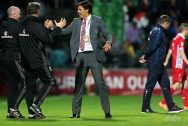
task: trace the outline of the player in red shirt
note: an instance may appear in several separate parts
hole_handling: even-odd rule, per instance
[[[182,23],[179,28],[180,33],[172,40],[171,46],[168,52],[164,65],[165,66],[167,65],[169,60],[172,54],[172,66],[173,80],[173,84],[171,87],[171,91],[172,95],[176,90],[178,90],[182,89],[182,94],[181,92],[183,102],[184,104],[184,109],[188,109],[188,76],[187,76],[185,71],[186,67],[187,64],[188,66],[188,60],[185,54],[185,36],[188,35],[188,24],[184,23]],[[167,110],[167,107],[165,99],[163,98],[161,102],[160,101],[159,106],[166,110]]]

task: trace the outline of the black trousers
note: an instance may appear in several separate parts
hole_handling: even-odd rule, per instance
[[[3,61],[3,64],[7,70],[9,80],[8,87],[8,113],[10,110],[11,109],[9,108],[18,109],[19,105],[21,102],[25,94],[26,88],[25,82],[25,78],[24,73],[19,61],[15,60],[12,60],[8,61]]]
[[[26,90],[27,88],[25,99],[26,97],[26,101],[28,108],[29,113],[31,114],[32,112],[29,108],[33,103],[38,106],[40,106],[55,84],[55,79],[52,73],[52,71],[49,65],[44,65],[43,67],[33,68],[35,69],[30,69],[26,68],[25,70],[26,84]],[[38,96],[34,102],[34,95],[36,84],[36,82],[38,78],[42,81],[43,85],[40,91],[39,92]]]
[[[147,83],[146,82],[143,98],[143,106],[141,107],[145,108],[150,107],[150,103],[152,92],[157,82],[158,82],[161,88],[165,99],[167,103],[168,109],[171,110],[174,106],[175,104],[173,103],[172,96],[170,90],[170,82],[168,76],[168,74],[165,67],[161,64],[157,65],[152,64],[148,64],[148,68]]]

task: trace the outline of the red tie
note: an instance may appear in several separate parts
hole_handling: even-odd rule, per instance
[[[84,51],[85,44],[84,40],[85,36],[86,22],[86,19],[83,19],[82,22],[82,28],[81,33],[80,46],[81,51]]]

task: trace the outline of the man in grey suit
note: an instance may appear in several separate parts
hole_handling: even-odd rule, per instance
[[[73,99],[72,104],[72,110],[73,114],[71,118],[80,118],[81,107],[82,101],[82,97],[84,93],[84,90],[86,78],[87,75],[89,70],[90,69],[93,75],[95,83],[99,89],[99,93],[102,107],[105,114],[105,118],[111,118],[109,98],[108,99],[107,87],[103,78],[102,63],[106,60],[104,52],[110,51],[111,47],[111,41],[112,37],[101,18],[93,15],[91,15],[92,11],[92,6],[90,2],[88,1],[83,1],[77,4],[77,11],[80,17],[78,18],[73,19],[73,22],[68,26],[64,29],[62,31],[62,35],[68,34],[72,34],[70,42],[70,44],[72,60],[76,65],[75,82],[75,87]],[[100,36],[101,34],[106,41],[104,47],[100,41]]]

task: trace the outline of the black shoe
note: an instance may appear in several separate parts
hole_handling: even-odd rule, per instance
[[[154,111],[149,107],[147,108],[142,108],[142,112],[140,113],[157,113]]]
[[[40,116],[41,115],[33,114],[29,114],[28,120],[29,119],[45,119]]]
[[[175,106],[167,113],[179,113],[183,111],[185,110],[182,108],[180,108],[176,106]]]
[[[6,117],[6,118],[10,118],[13,119],[17,117],[10,115],[10,113],[8,113]]]
[[[40,117],[44,119],[47,117],[42,113],[40,113]]]
[[[112,115],[109,113],[105,113],[105,118],[112,118]]]
[[[25,118],[20,112],[18,109],[19,117],[20,118]]]
[[[69,118],[80,118],[80,115],[78,114],[73,114],[72,117]]]
[[[46,118],[42,113],[41,108],[40,107],[35,105],[36,104],[32,104],[30,107],[30,108],[33,112],[39,116],[41,116],[41,118]]]
[[[7,115],[7,118],[25,118],[19,111],[19,110],[14,109],[10,109],[10,111]]]

